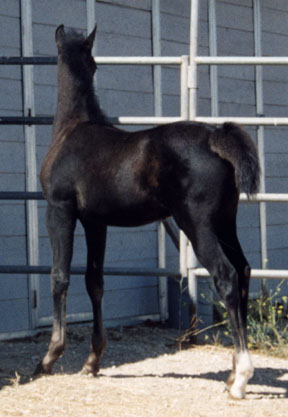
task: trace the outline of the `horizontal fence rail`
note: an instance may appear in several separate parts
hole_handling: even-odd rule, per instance
[[[244,193],[240,193],[240,201],[245,202],[251,203],[262,202],[288,202],[288,193],[258,193],[250,197],[249,197]],[[44,200],[44,196],[42,192],[21,192],[15,191],[1,192],[0,190],[0,200]]]
[[[184,60],[180,57],[166,57],[162,56],[156,57],[144,57],[140,56],[126,57],[113,57],[105,56],[103,57],[95,57],[94,59],[97,64],[102,65],[181,65]],[[57,65],[57,56],[53,57],[0,57],[0,65]]]
[[[194,58],[194,62],[200,65],[259,65],[288,65],[288,57],[274,57],[252,56],[232,56],[234,57],[228,56],[198,56]]]
[[[237,123],[241,125],[252,126],[288,126],[288,117],[266,117],[262,116],[254,117],[205,117],[197,116],[194,120],[198,122],[207,123],[211,124],[218,125],[222,124],[226,122],[232,122]]]
[[[251,272],[251,278],[265,279],[269,278],[270,279],[288,279],[288,270],[280,270],[252,269]],[[204,268],[195,268],[197,269],[193,269],[193,273],[198,277],[208,277],[210,276],[208,271]]]
[[[164,268],[156,268],[152,269],[146,268],[131,268],[106,267],[104,270],[104,275],[115,276],[150,276],[154,277],[165,276],[173,278],[180,278],[180,274],[179,271],[171,270]],[[51,266],[15,265],[0,265],[0,274],[38,274],[49,275],[51,272]],[[82,266],[72,266],[71,269],[71,275],[84,275],[86,271],[86,267]]]
[[[0,124],[3,125],[52,125],[53,123],[54,118],[52,116],[44,117],[46,116],[40,117],[38,116],[32,117],[12,116],[0,116]]]
[[[245,202],[253,203],[254,202],[288,202],[288,194],[286,193],[258,193],[248,198],[247,194],[241,192],[240,197],[240,201]]]
[[[144,57],[139,56],[127,57],[108,57],[110,56],[104,57],[99,57],[94,58],[96,64],[103,65],[181,65],[183,61],[183,57],[172,57],[174,56],[168,57],[162,56],[156,57],[158,56]]]
[[[241,56],[237,57],[221,56],[214,57],[210,56],[199,56],[194,58],[194,62],[200,65],[288,65],[288,57],[265,57]],[[131,57],[120,57],[101,56],[93,58],[98,65],[180,65],[183,61],[182,57],[164,57],[166,56],[152,57],[135,56]],[[57,65],[57,56],[45,57],[0,57],[0,65]]]
[[[16,192],[10,191],[8,192],[0,192],[0,200],[44,200],[44,197],[42,192]]]
[[[0,57],[0,65],[57,65],[57,56],[49,57],[2,57],[4,56]]]
[[[288,126],[288,117],[196,117],[194,120],[198,122],[207,123],[215,125],[219,125],[225,122],[232,122],[248,126]],[[119,116],[120,117],[107,118],[110,122],[115,124],[138,125],[140,124],[145,125],[159,125],[163,124],[183,121],[188,120],[182,117],[141,117]],[[54,118],[50,116],[20,117],[22,116],[0,116],[0,125],[52,125]]]
[[[108,118],[109,121],[114,124],[139,125],[159,125],[169,123],[182,121],[187,120],[182,117],[155,117],[153,116],[149,117],[131,117],[122,116],[118,117]],[[0,125],[52,125],[54,118],[51,116],[44,117],[44,116],[27,117],[15,116],[0,116]]]
[[[179,271],[172,270],[164,268],[157,268],[153,269],[145,268],[130,268],[106,267],[104,270],[104,275],[109,276],[134,276],[159,277],[163,276],[177,279],[181,279],[181,275]],[[34,274],[49,275],[51,272],[51,266],[43,265],[44,266],[22,265],[0,265],[0,274]],[[266,278],[277,279],[288,279],[288,270],[275,270],[251,269],[251,278],[266,279]],[[71,266],[71,275],[84,275],[86,271],[86,267],[82,266]],[[210,275],[208,271],[204,268],[195,268],[191,270],[198,277],[209,277]]]

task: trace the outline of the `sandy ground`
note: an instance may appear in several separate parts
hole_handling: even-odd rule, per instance
[[[176,335],[174,331],[157,327],[138,326],[138,327],[108,331],[108,346],[103,358],[101,371],[97,378],[83,376],[79,372],[88,352],[88,328],[73,328],[69,332],[69,339],[66,353],[56,366],[54,374],[32,380],[30,376],[36,364],[45,351],[49,339],[46,334],[24,341],[0,342],[0,417],[17,416],[46,417],[50,416],[81,417],[99,416],[136,417],[173,417],[177,416],[194,417],[232,417],[269,417],[288,417],[288,360],[252,354],[255,369],[255,375],[248,386],[246,399],[239,401],[231,400],[224,391],[225,383],[231,368],[231,349],[212,346],[200,346],[180,351],[174,342]]]

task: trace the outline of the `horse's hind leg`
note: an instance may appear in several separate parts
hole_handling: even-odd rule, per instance
[[[235,217],[230,221],[226,218],[223,222],[219,220],[217,223],[218,229],[218,236],[219,236],[222,248],[228,258],[235,268],[238,274],[238,280],[240,303],[240,307],[242,318],[246,332],[249,288],[250,276],[251,269],[249,264],[243,253],[242,249],[237,236],[236,227],[236,212]],[[236,365],[238,353],[236,351],[233,358],[233,369],[227,381],[228,391],[235,381]]]
[[[86,282],[86,286],[93,308],[93,320],[94,318],[93,331],[91,341],[91,348],[89,356],[83,367],[82,373],[96,375],[99,370],[100,359],[106,345],[106,341],[102,321],[102,309],[101,304],[104,290],[103,271],[103,267],[105,251],[107,226],[100,224],[95,225],[84,225],[87,245],[87,259]]]
[[[56,361],[64,352],[66,339],[66,299],[69,283],[70,269],[73,247],[73,236],[75,227],[76,219],[72,211],[67,207],[55,207],[48,204],[47,213],[47,228],[49,233],[53,255],[53,264],[51,274],[51,287],[53,298],[54,307],[53,314],[53,328],[48,351],[35,370],[35,374],[47,373],[51,373],[53,365]]]
[[[174,216],[180,228],[184,231],[191,242],[198,259],[209,272],[215,283],[216,288],[227,309],[231,325],[235,348],[235,377],[229,389],[230,395],[235,398],[244,398],[246,386],[249,379],[253,373],[253,368],[247,347],[246,328],[242,313],[238,272],[223,250],[218,237],[210,215],[206,207],[194,206],[190,212],[180,216]]]
[[[230,209],[229,215],[224,215],[218,216],[216,223],[216,230],[218,238],[224,252],[237,271],[239,278],[239,290],[243,319],[246,325],[247,317],[247,313],[249,289],[250,277],[251,269],[249,264],[243,253],[242,249],[237,236],[236,215],[237,206],[233,211],[233,205]]]

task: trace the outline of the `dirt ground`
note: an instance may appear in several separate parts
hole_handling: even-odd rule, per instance
[[[252,354],[255,370],[255,375],[248,386],[246,399],[241,401],[231,400],[224,391],[226,379],[231,368],[231,349],[206,345],[180,351],[174,341],[178,334],[174,331],[156,326],[141,326],[128,328],[108,330],[108,345],[102,360],[102,366],[99,376],[95,378],[81,375],[79,371],[88,353],[90,328],[86,327],[70,327],[67,350],[55,368],[54,375],[32,379],[31,375],[36,364],[45,352],[49,338],[47,333],[24,341],[0,342],[0,416],[60,417],[88,417],[93,416],[110,417],[165,417],[175,416],[196,417],[263,417],[274,416],[283,417],[288,415],[288,360]]]

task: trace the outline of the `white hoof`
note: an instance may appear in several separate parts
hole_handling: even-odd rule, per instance
[[[253,371],[254,371],[252,362],[248,351],[244,351],[236,354],[236,364],[235,379],[233,383],[230,388],[229,395],[234,399],[241,399],[245,398],[246,386],[248,381],[253,375]]]
[[[229,396],[233,399],[240,400],[245,398],[245,390],[243,391],[244,390],[240,387],[236,387],[235,388],[234,383],[230,389]]]

